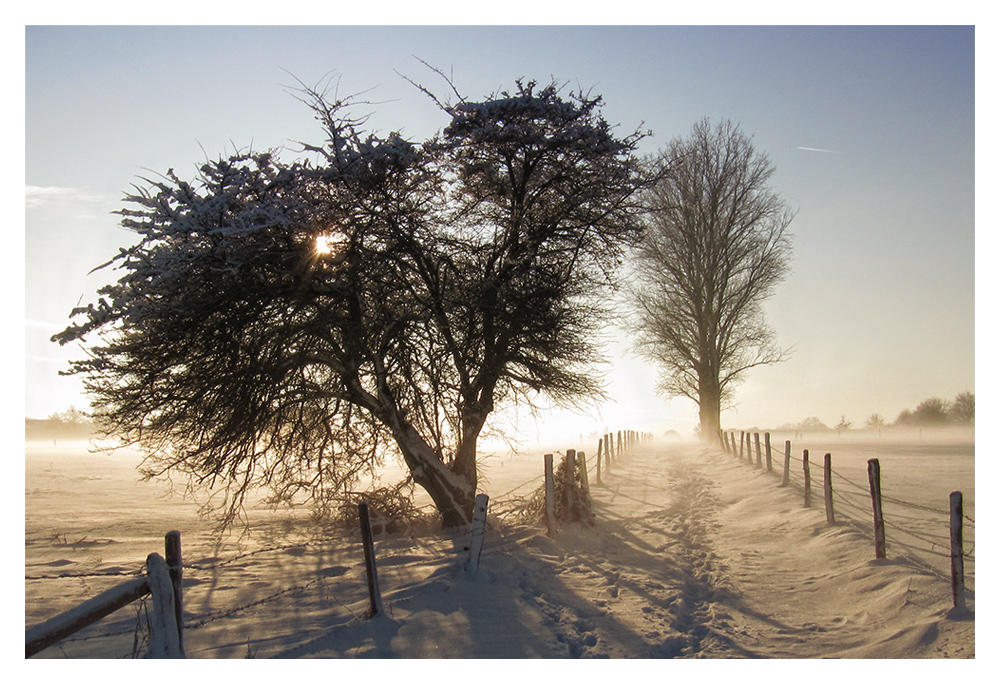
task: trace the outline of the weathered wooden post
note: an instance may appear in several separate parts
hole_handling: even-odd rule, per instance
[[[784,467],[782,483],[782,487],[788,487],[790,480],[790,468],[791,446],[790,440],[785,440],[784,461]]]
[[[587,470],[586,456],[584,450],[577,453],[578,465],[580,473],[581,489],[585,494],[589,494],[589,476]]]
[[[165,535],[165,560],[169,571],[174,597],[174,607],[176,628],[178,633],[178,644],[182,657],[184,654],[183,623],[183,593],[182,588],[183,568],[180,531],[172,530]]]
[[[374,617],[382,612],[382,605],[377,572],[368,503],[362,501],[358,506],[365,563],[367,576],[370,604],[367,616]]]
[[[868,464],[868,473],[873,509],[875,543],[876,559],[886,559],[886,544],[880,480],[880,465],[878,459],[869,459]]]
[[[566,521],[573,521],[575,518],[576,479],[575,475],[576,461],[576,453],[575,449],[567,449],[564,461],[565,462],[564,475],[566,478],[565,485]]]
[[[544,455],[545,487],[546,521],[549,537],[555,536],[557,528],[555,513],[554,474],[553,469],[553,454],[549,453]]]
[[[602,441],[599,441],[598,446],[597,456],[596,463],[596,476],[595,483],[599,486],[603,486],[601,475],[602,463]]]
[[[730,440],[732,448],[732,453],[735,457],[737,455],[737,451],[735,438],[735,434],[734,432],[730,432]]]
[[[759,469],[762,465],[762,456],[761,451],[760,436],[759,432],[754,432],[754,442],[756,454],[756,461],[755,468]]]
[[[166,561],[155,552],[147,556],[147,574],[146,578],[152,598],[153,604],[151,619],[151,636],[149,642],[149,657],[154,658],[184,658],[180,643],[180,638],[175,617],[174,592],[169,570]]]
[[[765,448],[766,468],[767,472],[773,472],[772,463],[772,458],[770,440],[770,436],[769,432],[765,432],[764,439],[765,437]]]
[[[803,458],[804,490],[804,507],[811,507],[811,484],[810,469],[809,452],[806,448],[803,452]]]
[[[624,454],[623,439],[621,429],[617,433],[618,444],[617,448],[617,452],[622,455]]]
[[[747,431],[746,438],[746,444],[747,456],[748,460],[752,465],[753,461],[753,457],[751,439],[751,433]]]
[[[744,454],[744,450],[745,432],[741,431],[740,439],[739,454],[739,458],[742,460]]]
[[[475,499],[473,519],[470,542],[470,552],[466,567],[466,571],[471,574],[475,574],[478,570],[484,540],[485,528],[486,514],[488,503],[488,495],[484,494],[478,494]]]
[[[832,475],[832,457],[830,453],[826,453],[824,457],[824,495],[826,516],[828,524],[835,524],[833,500]]]
[[[950,554],[951,564],[953,604],[956,611],[965,611],[965,605],[963,519],[964,514],[963,495],[960,491],[951,492],[949,499],[950,507],[950,524],[951,550]]]

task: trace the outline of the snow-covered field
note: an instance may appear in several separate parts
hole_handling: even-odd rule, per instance
[[[163,535],[172,529],[181,531],[185,565],[186,651],[191,658],[973,658],[975,617],[950,615],[947,496],[953,490],[964,491],[966,516],[975,519],[973,439],[933,437],[926,432],[913,440],[809,436],[793,441],[792,487],[782,488],[777,453],[772,474],[722,452],[681,441],[657,440],[640,443],[596,483],[591,452],[591,486],[597,512],[596,527],[568,526],[550,539],[542,526],[521,525],[491,513],[479,574],[462,572],[469,535],[422,531],[377,537],[376,550],[385,614],[366,620],[367,591],[358,534],[315,529],[304,514],[254,512],[250,538],[215,541],[194,503],[168,495],[164,484],[137,481],[135,454],[88,454],[85,444],[26,443],[25,626],[36,624],[138,573],[148,552],[163,552]],[[104,658],[133,656],[137,631],[137,610],[128,607],[37,656],[41,658]],[[507,510],[541,484],[543,448],[487,458],[485,472],[492,513]],[[865,462],[879,457],[884,495],[903,503],[886,502],[888,559],[874,560]],[[827,525],[822,499],[822,457],[832,452],[837,522]],[[974,523],[965,522],[968,606],[975,612]],[[801,449],[811,450],[814,505],[802,506]],[[774,434],[772,445],[779,452],[789,435]]]

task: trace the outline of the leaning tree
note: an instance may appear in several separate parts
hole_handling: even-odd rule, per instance
[[[305,158],[286,163],[275,153],[240,153],[203,165],[194,183],[169,172],[128,195],[122,223],[140,238],[106,264],[123,272],[117,282],[100,290],[98,302],[72,312],[83,319],[53,338],[61,343],[85,339],[90,355],[68,371],[84,375],[95,415],[107,433],[144,450],[143,470],[149,478],[182,471],[196,484],[223,492],[223,522],[234,520],[250,490],[267,489],[275,502],[305,501],[327,510],[394,452],[401,456],[413,481],[428,492],[447,527],[470,521],[477,485],[477,441],[496,405],[546,395],[562,403],[601,390],[591,370],[600,353],[592,331],[599,326],[623,251],[639,238],[643,170],[633,153],[641,133],[617,137],[600,114],[601,98],[518,81],[515,89],[478,101],[438,102],[451,123],[425,144],[365,134],[348,98],[332,101],[319,89],[302,90],[326,134],[323,145],[304,145]]]
[[[787,354],[775,345],[773,331],[765,324],[760,306],[786,274],[791,250],[788,228],[794,214],[769,184],[774,169],[769,160],[736,125],[728,121],[712,126],[707,119],[695,124],[688,138],[675,138],[661,154],[662,177],[647,194],[649,210],[646,232],[634,263],[636,279],[630,295],[635,314],[636,349],[661,368],[661,389],[666,395],[689,397],[699,405],[701,436],[716,439],[720,426],[720,413],[737,384],[751,367],[781,361]]]

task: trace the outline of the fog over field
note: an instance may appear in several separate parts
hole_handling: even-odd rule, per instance
[[[772,434],[775,473],[688,439],[662,438],[641,442],[603,470],[598,484],[593,454],[588,462],[596,525],[566,524],[550,538],[543,523],[521,520],[516,512],[541,484],[542,451],[561,453],[580,442],[494,454],[484,460],[483,490],[491,496],[489,521],[479,574],[465,571],[468,532],[444,533],[423,526],[376,536],[376,553],[386,613],[374,619],[363,617],[368,603],[360,540],[355,530],[315,526],[307,512],[250,510],[248,536],[215,537],[192,501],[170,494],[161,482],[136,483],[137,453],[94,454],[82,442],[26,443],[25,627],[33,626],[140,571],[146,554],[161,551],[165,531],[181,531],[184,557],[185,646],[188,657],[384,657],[841,658],[974,657],[975,567],[974,446],[971,431],[912,435],[804,435],[794,442],[801,464],[801,446],[813,453],[813,507],[803,508],[801,477],[793,467],[791,487],[779,486],[784,433]],[[136,634],[145,635],[131,607],[41,653],[40,658],[133,657]],[[947,496],[954,489],[965,494],[967,615],[951,614]],[[887,527],[887,560],[873,559],[870,499],[854,485],[866,486],[865,463],[875,456],[880,459],[885,497]],[[837,523],[828,526],[822,507],[822,453],[834,456]]]

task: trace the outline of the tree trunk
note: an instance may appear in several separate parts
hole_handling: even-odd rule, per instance
[[[464,420],[464,433],[453,464],[454,470],[448,466],[400,411],[385,379],[386,374],[382,365],[376,395],[366,391],[355,376],[349,384],[358,404],[370,410],[390,431],[416,484],[422,487],[430,496],[442,518],[443,527],[448,528],[461,526],[471,523],[475,500],[477,480],[475,462],[477,437],[485,421],[485,416],[477,421]]]
[[[699,407],[700,433],[703,440],[718,442],[721,425],[720,415],[721,411],[721,391],[717,378],[702,378],[699,382]]]
[[[471,481],[466,473],[460,474],[453,471],[444,464],[411,425],[406,424],[400,434],[393,434],[415,483],[420,486],[429,494],[442,518],[442,523],[445,528],[459,527],[471,523],[476,491],[475,466],[471,467],[472,477]]]

